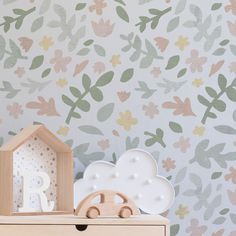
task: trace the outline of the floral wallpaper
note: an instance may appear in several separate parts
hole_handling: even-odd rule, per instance
[[[236,236],[236,211],[236,60],[236,0],[205,1],[183,0],[132,0],[72,0],[68,1],[56,0],[0,0],[0,97],[1,101],[0,118],[0,144],[8,140],[22,128],[32,123],[43,123],[73,148],[74,153],[75,179],[80,178],[86,166],[93,161],[104,159],[114,163],[125,150],[133,148],[142,148],[152,153],[157,161],[160,173],[168,178],[174,186],[176,193],[175,203],[169,211],[164,213],[171,221],[171,235],[208,236]]]

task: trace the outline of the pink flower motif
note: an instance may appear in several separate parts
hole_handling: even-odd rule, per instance
[[[103,140],[98,141],[98,145],[100,146],[102,150],[104,150],[110,147],[109,140],[107,139]]]
[[[234,22],[227,21],[229,30],[232,35],[235,36],[236,36],[236,21]]]
[[[12,105],[8,105],[7,108],[8,112],[9,110],[9,115],[15,117],[13,118],[18,119],[19,115],[23,114],[22,106],[17,103],[13,103]]]
[[[93,65],[94,73],[96,73],[100,74],[105,71],[105,64],[102,62],[97,62]]]
[[[189,142],[189,138],[186,138],[186,139],[182,136],[181,136],[178,142],[177,142],[172,145],[176,148],[180,148],[181,152],[186,153],[187,149],[191,147],[189,146],[191,146]]]
[[[102,19],[97,23],[93,21],[91,22],[95,35],[101,37],[105,37],[109,36],[112,32],[115,24],[110,24],[110,20],[105,21]]]
[[[151,72],[151,74],[154,76],[152,77],[158,78],[161,73],[160,67],[154,67]]]
[[[25,69],[22,67],[17,67],[17,68],[14,73],[19,77],[17,78],[21,78],[25,73]]]
[[[186,232],[191,234],[189,235],[192,236],[202,236],[204,232],[205,233],[207,229],[207,226],[203,225],[204,226],[199,226],[199,221],[196,219],[192,219],[191,222],[190,226],[186,229]]]
[[[205,64],[207,60],[207,58],[205,57],[199,57],[199,52],[195,49],[191,51],[191,57],[186,60],[186,63],[189,64],[190,64],[190,68],[192,72],[197,72],[195,71],[202,72],[203,69],[202,68],[203,64]]]
[[[56,50],[54,54],[56,56],[49,61],[51,62],[49,63],[54,64],[54,69],[56,73],[59,73],[60,71],[65,72],[67,71],[67,66],[70,62],[71,61],[71,57],[63,57],[63,52],[60,50]]]
[[[232,72],[236,74],[236,61],[234,62],[232,62],[229,67],[231,73]]]
[[[232,180],[232,183],[236,184],[236,168],[232,167],[229,168],[230,173],[226,175],[224,176],[226,177],[224,177],[226,181]]]
[[[175,164],[175,160],[171,159],[172,158],[167,158],[167,159],[162,161],[162,163],[163,169],[164,167],[167,172],[171,170],[171,169],[175,169],[176,165]]]
[[[236,205],[236,190],[235,188],[234,192],[229,189],[230,190],[227,190],[228,197],[230,201],[233,205]]]
[[[93,12],[95,10],[97,15],[101,15],[103,12],[103,7],[104,9],[107,5],[106,1],[105,3],[104,0],[94,0],[94,5],[91,5],[89,8],[90,12]]]
[[[144,105],[143,108],[144,112],[145,110],[145,115],[149,117],[151,119],[152,119],[156,116],[155,115],[159,114],[159,110],[157,108],[158,106],[151,102],[150,101],[148,105]]]

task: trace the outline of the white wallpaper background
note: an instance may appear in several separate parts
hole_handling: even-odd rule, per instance
[[[66,1],[38,0],[0,0],[0,96],[1,100],[0,119],[0,143],[5,142],[22,128],[32,123],[42,123],[73,147],[75,159],[75,178],[81,177],[84,168],[93,161],[103,159],[115,162],[126,149],[139,147],[153,153],[158,163],[160,174],[168,177],[175,187],[176,199],[171,209],[164,214],[171,220],[171,235],[211,236],[236,235],[235,227],[236,221],[235,207],[236,201],[236,137],[236,82],[235,78],[236,70],[236,4],[235,0],[202,1],[184,0],[135,0],[131,1],[119,0]]]

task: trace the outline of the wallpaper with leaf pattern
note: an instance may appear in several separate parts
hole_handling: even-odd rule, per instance
[[[30,123],[43,123],[63,140],[71,146],[74,152],[75,179],[80,178],[85,167],[93,161],[104,159],[114,163],[125,150],[140,147],[152,153],[158,162],[160,174],[167,177],[175,187],[176,199],[171,209],[163,214],[171,220],[171,235],[212,236],[236,236],[236,230],[236,98],[236,0],[131,0],[73,0],[67,1],[57,0],[0,0],[0,97],[1,101],[0,118],[0,145]]]

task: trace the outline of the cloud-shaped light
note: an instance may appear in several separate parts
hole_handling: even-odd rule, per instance
[[[75,182],[74,187],[74,207],[76,208],[80,201],[89,194],[98,190],[107,189],[122,192],[132,199],[139,208],[143,211],[150,214],[159,214],[169,209],[174,199],[174,195],[175,195],[173,187],[167,179],[158,175],[158,169],[156,161],[150,153],[139,149],[133,149],[124,153],[119,159],[115,165],[109,162],[101,161],[94,162],[88,166],[84,173],[83,178]]]

